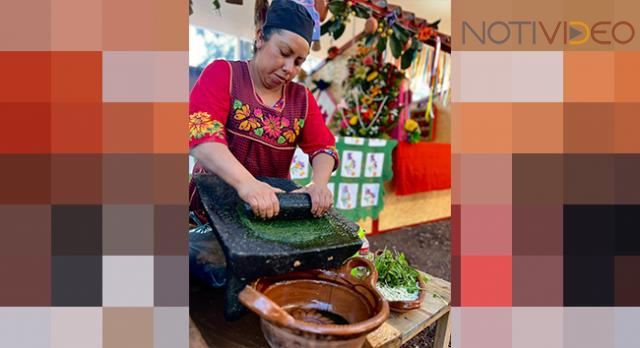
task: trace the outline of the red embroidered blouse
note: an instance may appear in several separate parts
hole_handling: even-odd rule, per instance
[[[310,162],[318,153],[326,153],[334,157],[335,162],[334,171],[338,166],[338,157],[335,148],[335,137],[327,128],[320,110],[310,91],[300,84],[289,82],[284,87],[282,99],[273,106],[268,106],[263,103],[255,92],[247,62],[233,62],[217,60],[206,67],[192,89],[189,106],[189,147],[192,148],[204,142],[217,142],[226,144],[234,155],[254,176],[289,177],[289,170],[294,151],[297,145],[310,156]],[[192,181],[189,186],[191,206],[192,210],[200,214],[200,201]],[[205,168],[196,163],[192,174],[206,172]]]

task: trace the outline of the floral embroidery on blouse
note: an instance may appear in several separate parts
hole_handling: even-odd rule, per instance
[[[236,99],[232,105],[235,111],[234,120],[241,121],[238,127],[241,131],[252,132],[259,137],[266,137],[277,142],[279,144],[286,144],[284,143],[294,144],[304,125],[304,119],[294,119],[292,123],[286,118],[273,115],[267,114],[260,108],[255,108],[252,112],[248,104],[244,104],[239,100]]]
[[[210,114],[205,112],[196,112],[189,115],[189,135],[191,139],[200,139],[208,135],[212,135],[221,139],[224,139],[224,125],[220,121],[212,119]]]

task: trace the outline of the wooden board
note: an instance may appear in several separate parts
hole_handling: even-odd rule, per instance
[[[190,341],[207,342],[209,346],[190,346],[194,348],[202,348],[223,346],[233,348],[259,348],[268,346],[261,333],[259,319],[255,314],[251,313],[234,322],[226,322],[222,315],[221,300],[222,292],[218,289],[212,289],[192,281],[190,293],[190,315],[194,323],[190,327]],[[368,335],[364,347],[369,348],[398,348],[427,327],[438,323],[437,331],[439,342],[448,346],[450,299],[451,295],[450,282],[422,273],[428,277],[427,287],[427,294],[421,308],[405,313],[391,313],[389,319],[378,329]]]
[[[385,324],[396,330],[391,330],[383,326],[369,335],[367,339],[370,348],[391,347],[395,347],[396,342],[405,343],[426,328],[434,324],[439,319],[448,313],[450,309],[451,286],[449,282],[423,273],[429,279],[427,282],[427,294],[424,301],[419,309],[414,310],[404,313],[398,313],[392,312]],[[380,339],[380,336],[386,336],[386,339]],[[398,334],[398,338],[393,336]],[[383,330],[385,332],[377,332]]]

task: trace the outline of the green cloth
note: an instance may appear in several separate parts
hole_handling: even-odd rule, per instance
[[[383,183],[393,178],[392,165],[392,151],[397,144],[397,140],[389,140],[348,137],[337,137],[336,145],[341,161],[339,168],[335,171],[329,182],[329,187],[334,194],[334,207],[346,217],[354,221],[370,217],[376,220],[383,207],[384,187]],[[311,167],[306,156],[298,149],[292,163],[291,172],[292,179],[299,185],[307,185],[311,179]]]

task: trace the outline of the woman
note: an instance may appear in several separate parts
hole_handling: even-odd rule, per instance
[[[263,28],[257,32],[255,57],[250,62],[232,62],[217,60],[207,66],[194,86],[190,96],[190,153],[197,161],[192,174],[208,172],[214,173],[236,189],[241,199],[250,204],[256,215],[266,219],[279,215],[279,207],[276,195],[280,190],[256,179],[260,176],[288,178],[290,165],[296,145],[309,155],[313,171],[312,182],[301,190],[311,195],[313,216],[323,216],[333,203],[333,197],[327,186],[331,174],[338,164],[334,137],[327,128],[321,113],[310,91],[301,85],[291,81],[298,73],[309,52],[314,25],[313,19],[302,5],[290,0],[274,0],[268,11]],[[190,197],[190,208],[202,221],[206,220],[193,180],[189,185]]]

